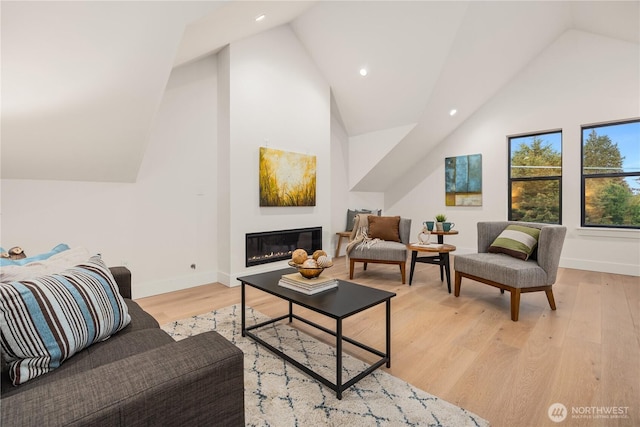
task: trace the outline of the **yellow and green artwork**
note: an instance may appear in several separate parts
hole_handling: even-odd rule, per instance
[[[259,171],[260,199],[260,206],[316,206],[316,156],[286,151],[264,147],[260,147]]]

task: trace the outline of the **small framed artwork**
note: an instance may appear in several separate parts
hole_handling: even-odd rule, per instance
[[[446,206],[482,206],[482,158],[480,154],[462,156],[445,158],[445,194]]]
[[[260,206],[316,206],[316,156],[286,151],[264,147],[260,147],[259,173],[260,199]]]

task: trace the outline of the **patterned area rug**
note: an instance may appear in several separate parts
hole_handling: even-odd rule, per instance
[[[240,304],[163,325],[163,329],[178,340],[210,330],[215,330],[239,347],[245,354],[245,421],[247,426],[382,426],[489,426],[488,422],[474,414],[427,393],[379,369],[343,392],[343,400],[338,400],[333,391],[278,357],[248,337],[241,337]],[[285,320],[253,332],[267,342],[335,382],[335,348],[307,335],[288,325]],[[343,353],[343,381],[349,380],[369,365],[351,356]],[[251,325],[269,319],[263,314],[247,306],[247,324]]]

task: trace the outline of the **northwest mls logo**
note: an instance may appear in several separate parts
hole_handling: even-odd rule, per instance
[[[561,403],[553,403],[548,409],[548,416],[553,422],[558,423],[562,422],[569,416],[573,419],[629,419],[629,406],[581,406],[577,407],[573,406],[571,408],[570,414],[566,406]]]
[[[561,403],[553,403],[548,409],[548,417],[554,422],[559,423],[565,420],[568,414],[567,408]]]

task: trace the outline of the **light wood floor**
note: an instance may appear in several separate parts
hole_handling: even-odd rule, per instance
[[[412,286],[401,284],[398,266],[371,264],[365,272],[361,264],[356,267],[354,282],[398,293],[392,300],[392,366],[389,373],[441,398],[478,414],[497,427],[530,426],[640,426],[640,277],[561,269],[554,289],[557,311],[551,311],[543,293],[522,294],[519,322],[510,321],[509,293],[502,294],[496,289],[463,278],[460,298],[453,297],[439,279],[438,266],[417,264]],[[220,284],[211,284],[180,291],[141,299],[137,302],[162,324],[240,302],[240,287],[229,288]],[[344,334],[378,348],[384,348],[384,310],[382,306],[359,313],[343,323]],[[263,313],[273,316],[287,312],[286,302],[247,287],[247,303]],[[546,413],[552,403],[563,403],[570,413],[563,423],[553,423]],[[600,411],[627,411],[627,418],[614,419],[596,415],[590,418],[574,418],[573,410],[580,411],[582,417],[594,408]],[[348,271],[342,257],[335,260],[335,266],[323,273],[348,280]],[[345,350],[368,362],[370,357],[345,343]],[[313,320],[330,328],[335,325],[313,313],[306,313]],[[329,342],[329,337],[297,323],[301,328]]]

